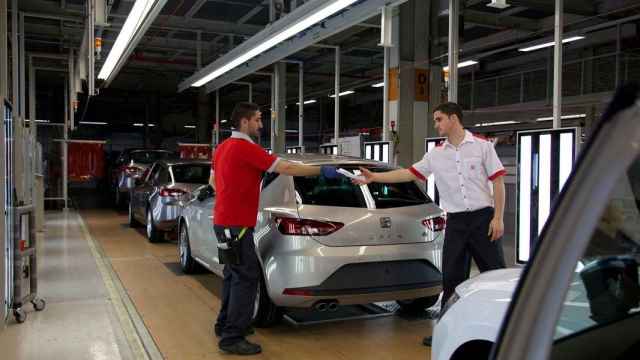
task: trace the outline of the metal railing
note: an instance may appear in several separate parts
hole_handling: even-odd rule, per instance
[[[552,84],[551,69],[539,66],[530,70],[479,79],[475,79],[474,73],[471,81],[463,82],[459,85],[459,101],[465,110],[524,103],[535,101],[544,101],[551,102],[551,90]],[[631,80],[640,81],[640,57],[624,53],[609,53],[601,55],[564,62],[563,67],[563,96],[570,97],[612,91],[620,84]]]

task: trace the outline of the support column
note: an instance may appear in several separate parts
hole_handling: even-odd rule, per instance
[[[4,124],[4,100],[8,93],[8,62],[7,23],[7,0],[0,0],[0,119]],[[5,270],[6,266],[5,261],[4,250],[3,249],[0,257],[0,320],[0,334],[5,327],[6,310],[5,301]],[[4,127],[0,131],[0,179],[5,179],[4,166],[5,168],[5,148]],[[0,249],[6,248],[5,223],[5,216],[4,212],[0,216]],[[0,190],[0,202],[4,208],[5,201],[4,185]]]
[[[335,94],[334,103],[334,143],[338,145],[338,140],[340,136],[340,91],[340,78],[341,68],[340,47],[335,47],[335,73],[334,77],[335,81],[334,94]],[[340,154],[340,149],[338,149],[338,150]]]
[[[555,0],[555,10],[554,33],[555,42],[554,51],[554,70],[553,103],[553,128],[556,129],[561,126],[562,102],[562,66],[563,62],[562,55],[563,46],[562,48],[563,26],[563,0]]]
[[[286,104],[286,63],[280,62],[274,65],[275,72],[274,79],[275,84],[274,88],[275,92],[274,101],[274,118],[272,118],[271,131],[272,136],[271,147],[273,153],[284,153],[286,144],[286,134],[285,130],[286,124],[286,112],[285,108]]]
[[[449,77],[448,100],[452,102],[458,102],[458,69],[459,47],[459,11],[460,7],[459,0],[449,0],[449,34],[448,57]]]
[[[206,91],[205,87],[200,87],[197,99],[197,118],[196,133],[196,137],[195,141],[198,143],[209,143],[208,139],[210,130],[209,125],[209,120],[211,119],[210,102],[210,98]]]
[[[214,146],[218,146],[220,139],[219,133],[220,135],[220,102],[219,89],[215,91],[216,109],[214,128]]]
[[[64,83],[64,115],[63,138],[64,140],[62,144],[63,148],[62,170],[63,180],[63,187],[64,209],[67,210],[68,208],[68,138],[69,116],[69,112],[74,111],[69,106],[69,91],[67,80]]]
[[[427,128],[430,117],[430,98],[436,100],[439,96],[439,92],[434,92],[430,83],[430,73],[441,72],[440,68],[429,70],[430,2],[417,1],[402,4],[393,13],[392,27],[394,47],[390,48],[389,64],[390,68],[389,77],[389,127],[384,131],[388,133],[388,139],[394,143],[394,162],[401,166],[408,166],[420,159],[424,154],[424,139],[427,135]]]
[[[298,135],[298,146],[304,146],[304,87],[303,89],[304,83],[303,77],[304,75],[304,67],[302,61],[299,65],[299,105],[298,109],[299,111],[298,118],[299,122]],[[291,4],[295,4],[295,0],[294,2]]]

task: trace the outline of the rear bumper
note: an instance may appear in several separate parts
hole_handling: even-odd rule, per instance
[[[342,304],[361,304],[379,301],[403,300],[436,295],[442,290],[442,276],[439,268],[441,255],[442,242],[373,246],[329,247],[322,245],[307,237],[278,236],[269,240],[269,246],[257,239],[258,249],[262,249],[261,256],[269,294],[273,302],[278,306],[293,307],[310,307],[319,300],[335,300]]]

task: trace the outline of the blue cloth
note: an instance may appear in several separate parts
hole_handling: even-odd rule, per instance
[[[343,176],[343,175],[337,172],[337,168],[335,166],[331,166],[325,165],[326,166],[321,166],[321,176],[327,179],[336,179]]]

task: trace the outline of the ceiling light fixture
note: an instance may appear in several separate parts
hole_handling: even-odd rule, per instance
[[[303,104],[308,105],[308,104],[312,104],[317,102],[317,100],[313,99],[312,100],[308,100],[303,102]],[[297,101],[296,105],[300,105],[299,101],[298,103]]]
[[[184,128],[190,129],[194,129],[197,127],[194,125],[185,125]]]
[[[142,127],[145,125],[141,123],[134,123],[133,126],[136,127]]]
[[[541,44],[523,48],[519,48],[518,51],[525,52],[533,51],[548,47],[554,46],[555,42],[549,42]],[[586,37],[584,36],[574,36],[572,37],[566,38],[562,40],[562,43],[567,43],[583,39]]]
[[[475,127],[479,127],[494,126],[501,125],[516,124],[521,122],[515,121],[503,121],[501,122],[483,123],[479,123],[475,124]]]
[[[356,92],[352,90],[347,90],[349,91],[346,91],[339,93],[340,98],[341,97],[347,95],[353,94]],[[331,98],[335,98],[335,94],[331,95],[328,96]]]
[[[570,119],[585,118],[586,116],[586,114],[573,114],[569,115],[565,115],[561,116],[561,119]],[[536,121],[549,121],[553,120],[553,117],[551,116],[549,117],[541,117],[536,119]]]
[[[381,83],[377,83],[370,86],[372,87],[377,88],[383,87],[384,86],[384,82],[379,82]]]
[[[79,124],[86,125],[107,125],[109,124],[105,122],[101,122],[85,121],[80,121]]]
[[[466,61],[465,61],[458,63],[458,68],[462,68],[477,64],[478,64],[478,61],[472,60],[468,60]],[[443,67],[443,71],[447,72],[449,71],[449,67],[448,66],[444,66],[446,67]]]
[[[505,1],[507,0],[492,0],[491,3],[490,3],[485,6],[490,7],[491,7],[499,9],[504,9],[509,7],[512,6]]]
[[[270,37],[265,41],[252,48],[223,65],[212,70],[205,75],[197,76],[197,78],[191,82],[189,86],[200,87],[242,64],[261,54],[282,42],[302,32],[310,27],[342,10],[359,0],[334,0],[332,1],[327,1],[327,4],[310,13],[295,23],[287,27]]]
[[[116,68],[123,65],[124,61],[135,47],[164,5],[168,0],[136,0],[124,23],[122,28],[99,73],[97,78],[107,81],[117,72]]]
[[[221,123],[227,123],[227,120],[221,120]]]

